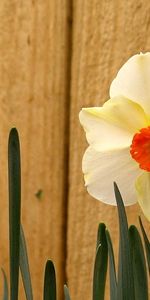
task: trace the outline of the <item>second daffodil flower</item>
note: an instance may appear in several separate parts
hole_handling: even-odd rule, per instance
[[[101,107],[83,108],[79,115],[80,121],[84,128],[89,146],[85,152],[82,166],[86,185],[89,193],[95,198],[109,204],[116,205],[113,189],[113,181],[117,183],[121,191],[125,205],[130,205],[138,201],[146,217],[150,220],[150,53],[139,54],[132,57],[124,64],[113,81],[110,87],[110,99]]]

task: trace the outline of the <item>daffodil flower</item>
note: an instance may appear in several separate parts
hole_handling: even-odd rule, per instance
[[[86,186],[89,193],[95,198],[109,204],[116,205],[113,189],[113,181],[117,183],[121,191],[125,205],[130,205],[138,201],[146,217],[150,220],[150,53],[143,54],[141,53],[130,58],[122,67],[113,81],[110,87],[110,99],[101,107],[83,108],[79,115],[80,121],[84,128],[89,146],[85,152],[83,159],[82,167]]]

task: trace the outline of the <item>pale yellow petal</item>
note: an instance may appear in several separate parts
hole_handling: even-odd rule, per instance
[[[113,81],[110,88],[110,97],[114,97],[121,94],[122,95],[140,104],[149,115],[150,113],[150,53],[141,54],[143,53],[132,56],[123,66],[122,66],[116,77]]]
[[[114,197],[113,182],[115,181],[118,185],[124,200],[124,205],[130,205],[136,202],[135,179],[141,174],[141,170],[136,162],[132,159],[130,155],[129,148],[104,152],[99,152],[94,149],[90,146],[86,151],[83,158],[83,162],[82,166],[85,180],[85,184],[90,195],[99,200],[108,204],[116,205],[115,195]]]
[[[121,97],[116,97],[109,100],[101,107],[83,108],[79,115],[80,121],[83,126],[85,130],[88,143],[98,150],[106,150],[118,148],[123,148],[131,145],[133,136],[137,131],[143,127],[147,127],[150,123],[141,106],[128,99]]]
[[[139,205],[140,205],[142,210],[144,214],[150,222],[150,173],[148,172],[144,172],[137,178],[136,182],[137,198]]]

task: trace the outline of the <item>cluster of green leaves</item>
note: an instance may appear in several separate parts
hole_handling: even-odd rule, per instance
[[[10,300],[17,300],[19,296],[18,294],[19,286],[19,270],[20,268],[26,299],[29,300],[33,300],[33,295],[29,265],[25,238],[23,228],[21,224],[21,174],[20,151],[20,147],[19,138],[17,130],[14,127],[10,132],[8,144],[8,167],[9,189],[9,241],[10,263]],[[46,263],[45,269],[43,289],[43,300],[56,300],[56,280],[55,269],[52,261],[48,260]],[[2,269],[3,278],[4,278],[3,300],[8,300],[9,298],[8,282],[4,270]],[[68,300],[70,299],[69,292],[66,285],[64,287],[64,291],[65,299]]]
[[[128,227],[127,219],[122,197],[116,183],[114,185],[115,195],[118,209],[119,225],[120,234],[119,243],[118,273],[116,270],[113,247],[111,238],[109,232],[106,227],[105,224],[101,223],[98,230],[97,243],[96,255],[94,271],[93,286],[93,300],[104,300],[105,296],[106,276],[107,275],[108,261],[109,259],[109,269],[110,291],[110,300],[148,300],[148,282],[147,265],[150,273],[150,244],[146,234],[140,217],[139,220],[143,236],[145,246],[146,258],[145,257],[144,249],[141,237],[139,232],[136,226],[132,225]]]
[[[148,300],[148,290],[147,265],[150,273],[150,244],[144,229],[141,219],[139,219],[145,246],[147,262],[146,261],[143,246],[140,235],[136,227],[132,225],[128,228],[127,218],[121,195],[116,184],[114,184],[114,187],[118,210],[120,234],[119,247],[118,274],[116,271],[114,253],[111,238],[105,224],[101,223],[98,229],[95,264],[94,266],[93,289],[93,300],[104,300],[105,296],[106,279],[109,259],[110,296],[110,300]],[[19,270],[20,269],[24,287],[25,294],[27,300],[33,300],[33,295],[26,243],[23,228],[21,224],[21,175],[19,139],[17,130],[14,128],[10,131],[8,146],[8,163],[9,185],[9,237],[10,259],[10,300],[18,300]],[[43,289],[43,300],[57,300],[56,289],[56,279],[55,270],[52,260],[46,261]],[[4,280],[3,300],[9,300],[8,283],[4,270],[2,268],[2,272]],[[65,300],[71,300],[67,286],[65,284],[64,289],[64,294]]]

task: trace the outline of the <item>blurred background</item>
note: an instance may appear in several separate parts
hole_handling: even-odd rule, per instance
[[[99,106],[109,98],[109,86],[121,66],[132,55],[141,52],[150,51],[150,0],[86,0],[0,0],[0,7],[0,226],[1,230],[0,247],[0,264],[9,275],[8,228],[8,193],[7,164],[7,143],[9,131],[12,127],[17,127],[20,135],[22,159],[22,217],[28,248],[31,273],[35,299],[40,300],[42,296],[43,278],[45,263],[48,258],[52,259],[56,267],[59,299],[63,299],[62,295],[63,283],[68,283],[72,300],[90,300],[92,293],[92,280],[97,230],[99,222],[105,222],[112,234],[117,249],[118,228],[116,208],[105,205],[89,196],[84,186],[81,165],[82,158],[84,151],[87,146],[84,133],[79,123],[78,116],[80,109],[87,106]],[[139,208],[135,205],[127,209],[129,223],[137,223]],[[20,299],[25,299],[21,288]],[[0,283],[0,290],[2,293],[2,277]]]

